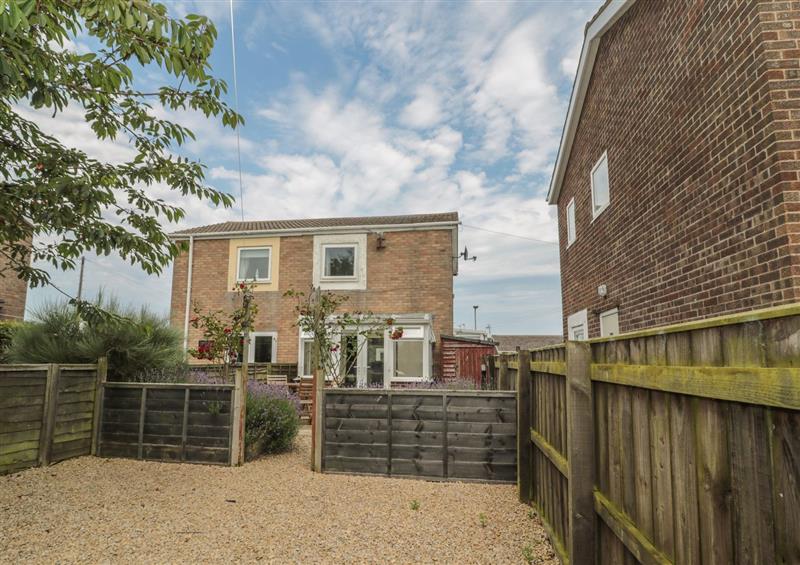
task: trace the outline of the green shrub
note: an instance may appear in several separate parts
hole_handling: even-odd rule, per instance
[[[248,393],[246,405],[245,436],[245,443],[248,460],[267,453],[277,453],[290,449],[299,430],[299,417],[294,403],[290,400],[279,398],[266,394],[258,394]]]
[[[17,330],[25,324],[23,322],[11,321],[0,321],[0,363],[9,363],[7,354],[12,342],[13,337]]]
[[[15,330],[8,353],[9,361],[17,363],[92,363],[102,356],[108,357],[109,367],[109,380],[136,380],[138,376],[149,371],[162,370],[169,371],[178,370],[183,362],[182,339],[180,332],[170,327],[167,319],[151,312],[146,308],[136,309],[122,307],[115,299],[104,300],[100,295],[95,303],[100,307],[116,317],[90,323],[80,318],[73,306],[66,303],[52,303],[46,305],[34,313],[34,322],[22,325]]]

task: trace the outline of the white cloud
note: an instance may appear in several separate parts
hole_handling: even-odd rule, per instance
[[[401,122],[411,127],[423,129],[437,125],[442,119],[441,101],[439,92],[429,85],[422,85],[417,88],[416,95],[413,101],[406,106],[402,112],[400,118]]]

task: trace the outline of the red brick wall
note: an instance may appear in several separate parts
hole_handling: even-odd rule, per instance
[[[377,314],[433,313],[433,328],[437,338],[452,331],[453,309],[452,241],[450,230],[385,232],[385,249],[377,250],[377,235],[369,234],[367,240],[367,290],[336,292],[350,296],[345,306],[348,310],[371,311]],[[259,310],[255,323],[257,331],[278,331],[277,361],[283,363],[297,363],[299,342],[293,300],[282,298],[283,293],[290,289],[308,292],[312,283],[313,253],[313,235],[280,238],[279,292],[256,292],[256,300]],[[193,259],[192,297],[204,309],[233,310],[235,294],[227,288],[229,241],[221,240],[196,240]],[[182,330],[184,322],[188,252],[175,259],[173,272],[171,324]],[[200,336],[198,330],[190,330],[189,345],[195,347]]]
[[[9,269],[10,263],[4,256],[0,255],[0,320],[15,320],[20,321],[24,316],[28,284],[23,280],[18,278],[16,272]]]
[[[558,202],[564,324],[568,315],[587,307],[589,311],[589,337],[599,336],[598,313],[618,305],[621,332],[797,301],[800,296],[800,182],[800,2],[779,2],[676,0],[640,0],[603,36]],[[592,222],[590,171],[604,151],[608,151],[611,205]],[[566,249],[566,207],[575,197],[577,241]],[[596,294],[598,285],[606,283],[609,295],[604,300]]]

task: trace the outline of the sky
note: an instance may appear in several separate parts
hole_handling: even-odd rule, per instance
[[[459,211],[461,222],[459,241],[478,260],[461,263],[455,282],[454,324],[473,327],[473,305],[478,305],[478,326],[500,334],[561,334],[561,310],[556,211],[545,200],[580,52],[584,27],[603,0],[503,2],[311,2],[234,1],[234,26],[239,111],[246,119],[240,133],[243,191],[240,195],[236,134],[215,120],[189,113],[173,116],[197,135],[182,151],[206,164],[207,184],[237,196],[233,208],[223,209],[154,186],[150,191],[186,209],[186,219],[167,231],[243,218],[247,220]],[[90,298],[101,289],[134,306],[147,305],[156,312],[169,312],[171,268],[156,278],[114,256],[87,255],[83,293]],[[75,107],[55,116],[19,109],[64,142],[107,161],[122,162],[134,154],[124,140],[98,142]],[[211,60],[214,75],[229,82],[228,103],[235,105],[229,0],[165,1],[171,15],[205,14],[215,22],[219,35]],[[53,289],[30,289],[25,317],[32,317],[42,304],[60,297]],[[134,69],[137,85],[162,85],[165,77],[151,67]],[[51,272],[55,283],[77,294],[78,272]],[[90,49],[91,39],[76,37],[69,48]]]

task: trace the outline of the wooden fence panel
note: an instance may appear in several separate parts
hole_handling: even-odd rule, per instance
[[[37,367],[0,367],[0,473],[6,473],[38,465],[40,443],[42,428],[48,367],[46,365]]]
[[[595,558],[596,563],[800,563],[800,342],[800,307],[792,306],[590,341],[595,472],[593,495],[598,530]],[[564,346],[530,351],[531,379],[528,398],[519,398],[519,403],[529,402],[533,452],[522,487],[530,490],[531,497],[562,560],[574,559],[577,548],[571,542],[575,526],[563,522],[563,512],[570,512],[567,490],[553,481],[554,470],[573,467],[561,440],[570,437],[574,423],[559,418],[558,376],[569,372],[563,357]],[[569,482],[571,475],[558,473],[575,497],[588,489]]]
[[[329,472],[363,473],[396,476],[512,482],[516,479],[516,401],[513,393],[482,391],[351,390],[343,389],[325,389],[323,406],[323,470]]]
[[[104,383],[97,455],[105,457],[123,457],[147,460],[217,464],[231,463],[232,403],[233,385],[163,384],[131,383]]]
[[[42,364],[38,365],[0,365],[0,475],[34,466],[44,466],[74,457],[90,454],[94,421],[95,384],[99,373],[106,366],[103,362],[98,365],[91,364],[69,365]]]
[[[50,459],[53,463],[74,457],[91,454],[95,393],[97,382],[97,372],[95,368],[72,368],[64,365],[60,370],[58,385],[58,394],[55,413],[52,444]]]

